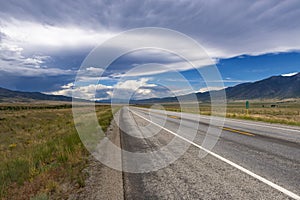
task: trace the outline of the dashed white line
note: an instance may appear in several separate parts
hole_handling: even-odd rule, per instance
[[[201,146],[183,137],[164,127],[142,116],[131,110],[130,110],[132,113],[149,122],[157,126],[174,135],[189,143],[198,148],[217,158],[230,165],[249,175],[266,184],[281,192],[294,199],[299,200],[300,200],[300,196],[266,179],[235,163]]]

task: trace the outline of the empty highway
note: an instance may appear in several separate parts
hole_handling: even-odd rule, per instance
[[[132,107],[123,107],[117,114],[119,118],[121,143],[122,148],[131,152],[153,152],[167,146],[175,137],[178,141],[176,149],[186,149],[182,155],[175,155],[177,150],[170,150],[178,159],[172,160],[170,155],[160,155],[160,159],[173,162],[160,169],[143,173],[133,173],[123,172],[124,199],[299,199],[300,191],[300,129],[295,127],[240,120],[226,119],[224,127],[212,124],[211,134],[207,135],[210,120],[209,116],[202,116],[194,114],[170,112]],[[139,165],[139,161],[131,158],[124,154],[121,159],[124,167]],[[203,146],[205,140],[217,141],[213,148]],[[162,163],[158,160],[152,159],[153,167]],[[222,122],[220,118],[216,118],[216,122]],[[221,130],[220,136],[216,133]]]

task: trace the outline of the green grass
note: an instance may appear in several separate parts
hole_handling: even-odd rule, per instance
[[[1,158],[0,169],[0,199],[46,199],[50,197],[61,199],[66,197],[69,192],[61,186],[67,184],[72,188],[84,186],[84,175],[81,170],[86,166],[88,154],[79,137],[75,129],[72,114],[72,109],[68,106],[54,105],[43,107],[29,105],[24,109],[16,108],[12,105],[9,105],[9,109],[0,109],[0,154]],[[105,131],[108,127],[112,118],[112,114],[110,106],[96,106],[99,123]]]

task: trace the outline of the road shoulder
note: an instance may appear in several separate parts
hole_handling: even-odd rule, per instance
[[[112,200],[119,200],[124,199],[122,172],[112,169],[106,166],[97,160],[93,156],[89,156],[89,162],[88,166],[84,171],[89,175],[85,181],[85,186],[69,197],[70,200],[80,200],[84,199],[95,200],[103,199]],[[110,125],[106,134],[110,140],[114,143],[120,145],[120,139],[118,126],[113,119]]]

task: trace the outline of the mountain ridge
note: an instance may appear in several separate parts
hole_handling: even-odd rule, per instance
[[[211,92],[217,93],[225,91],[228,100],[232,100],[273,99],[281,99],[296,98],[300,98],[300,72],[292,76],[272,76],[268,78],[261,80],[253,82],[249,82],[243,83],[220,90]],[[7,89],[0,87],[0,102],[28,102],[37,100],[60,101],[72,101],[72,97],[65,96],[61,95],[56,95],[44,94],[40,92],[31,92],[15,91]],[[144,103],[149,103],[172,102],[178,102],[177,97],[166,97],[164,98],[154,98],[138,100],[132,100],[129,102],[133,104]],[[191,97],[195,94],[199,102],[200,101],[210,101],[210,92],[197,92],[199,93],[194,93],[180,96],[179,98],[183,99],[185,101],[190,101],[193,99]],[[110,100],[105,100],[101,101],[96,101],[102,103],[110,103]]]
[[[230,100],[236,100],[271,99],[281,99],[296,98],[300,98],[300,72],[292,76],[281,76],[283,75],[274,76],[261,80],[253,82],[248,82],[239,84],[235,86],[228,87],[224,89],[215,91],[210,91],[218,94],[225,90],[227,99]],[[145,103],[172,102],[176,102],[178,101],[176,97],[168,97],[164,98],[157,98],[138,100],[132,100],[131,103]],[[197,97],[198,101],[210,101],[210,92],[198,92],[198,93],[183,95],[179,98],[189,101],[190,97],[195,94]]]
[[[72,97],[69,97],[61,95],[52,95],[44,94],[40,92],[33,92],[15,91],[11,90],[0,87],[0,102],[29,102],[37,100],[47,101],[45,100],[52,101],[72,101]]]

